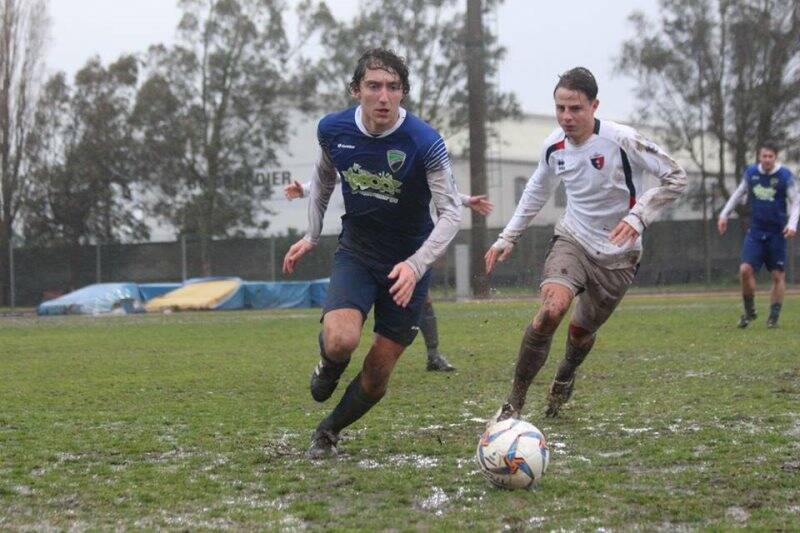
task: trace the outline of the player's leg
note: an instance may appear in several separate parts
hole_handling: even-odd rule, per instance
[[[407,308],[396,306],[389,291],[388,271],[376,275],[381,279],[385,279],[386,283],[378,287],[377,295],[375,299],[375,338],[362,366],[362,370],[350,383],[340,401],[330,414],[319,424],[315,432],[309,454],[313,458],[320,458],[329,455],[335,454],[340,431],[365,415],[383,397],[391,374],[397,361],[407,346],[413,342],[417,332],[416,326],[419,322],[419,315],[426,297],[430,280],[430,273],[426,274],[417,284]]]
[[[364,361],[361,372],[351,381],[340,401],[330,414],[320,422],[315,432],[309,454],[313,459],[335,454],[340,431],[362,417],[384,397],[389,378],[396,363],[406,346],[376,334],[372,345]]]
[[[564,285],[557,283],[548,283],[542,286],[541,294],[542,304],[532,322],[528,326],[523,336],[517,360],[511,392],[507,399],[507,405],[518,414],[524,405],[528,390],[532,381],[546,361],[549,354],[553,336],[557,328],[567,311],[573,298],[573,291]],[[504,411],[508,410],[504,405]]]
[[[575,295],[581,291],[587,278],[577,254],[582,254],[580,246],[568,239],[561,237],[554,237],[550,243],[543,271],[543,279],[540,292],[541,306],[524,333],[517,359],[511,392],[507,400],[493,420],[500,420],[518,416],[524,404],[530,384],[546,361],[551,347],[553,335],[567,311]]]
[[[786,287],[785,281],[786,239],[783,235],[776,234],[771,237],[770,241],[768,257],[766,261],[766,266],[770,271],[772,280],[771,301],[770,312],[767,321],[767,327],[772,328],[777,327]]]
[[[357,347],[360,339],[364,318],[361,310],[344,308],[332,310],[326,313],[323,318],[323,330],[319,335],[320,361],[311,376],[310,386],[312,397],[319,402],[323,402],[331,396],[338,384],[339,378],[349,364],[351,356]]]
[[[739,328],[744,328],[757,317],[754,300],[755,290],[756,286],[755,277],[756,272],[760,269],[764,259],[764,244],[754,230],[749,229],[745,237],[742,249],[742,258],[739,271],[739,275],[741,286],[744,311],[737,324]]]
[[[319,402],[323,402],[331,396],[338,384],[339,378],[349,364],[351,355],[358,346],[364,321],[371,307],[377,287],[370,271],[351,254],[343,250],[337,250],[334,259],[329,287],[323,309],[323,331],[319,334],[320,360],[311,376],[310,385],[312,397]]]
[[[624,296],[634,279],[636,267],[609,270],[587,262],[586,269],[590,273],[586,291],[578,297],[570,323],[566,340],[565,355],[558,367],[549,391],[545,415],[549,417],[557,416],[561,408],[571,397],[574,387],[577,368],[581,365],[595,344],[596,332],[608,319]]]
[[[430,296],[428,295],[423,305],[420,319],[419,328],[425,342],[427,354],[427,362],[426,369],[429,371],[454,371],[455,369],[438,350],[439,343],[437,319]]]

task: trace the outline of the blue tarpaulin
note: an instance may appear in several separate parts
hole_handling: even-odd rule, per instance
[[[133,283],[103,283],[90,285],[55,299],[44,302],[37,307],[37,315],[84,314],[92,315],[116,312],[123,313],[143,312],[143,304],[138,285]]]
[[[184,287],[209,281],[239,278],[194,278],[184,283],[147,283],[138,285],[133,283],[107,283],[91,285],[50,301],[42,303],[37,309],[38,315],[124,313],[143,312],[145,303]],[[329,278],[309,281],[287,282],[241,282],[239,287],[222,301],[214,304],[213,309],[225,310],[236,309],[257,309],[311,307],[321,307],[328,289]]]

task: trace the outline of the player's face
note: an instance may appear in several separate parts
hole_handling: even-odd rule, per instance
[[[768,173],[772,171],[776,164],[777,155],[772,150],[765,148],[760,148],[758,156],[759,162],[764,170]]]
[[[402,81],[397,73],[381,69],[367,69],[365,74],[359,85],[358,90],[353,92],[353,96],[358,100],[362,108],[363,124],[369,132],[377,134],[389,129],[397,122],[399,115],[399,105],[403,98],[403,88]]]
[[[581,144],[591,136],[594,130],[594,115],[599,103],[597,99],[589,101],[585,93],[560,87],[555,92],[554,96],[557,121],[571,141],[577,144]]]

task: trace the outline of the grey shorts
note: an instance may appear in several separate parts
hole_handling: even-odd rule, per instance
[[[572,324],[592,332],[596,332],[608,318],[619,303],[632,283],[636,272],[636,266],[617,269],[609,269],[598,265],[590,259],[580,244],[568,237],[554,236],[550,243],[544,267],[541,285],[548,283],[557,283],[570,289],[577,300],[571,321]]]

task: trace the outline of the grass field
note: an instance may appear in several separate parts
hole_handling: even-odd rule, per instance
[[[766,297],[759,295],[761,318],[746,330],[735,329],[740,303],[733,295],[630,296],[607,325],[579,374],[575,395],[558,420],[542,418],[546,389],[563,351],[563,331],[557,335],[552,356],[531,389],[525,416],[547,434],[552,454],[549,470],[535,491],[506,492],[491,488],[477,471],[473,453],[484,422],[506,395],[521,334],[535,304],[529,300],[437,304],[443,349],[460,370],[450,375],[426,373],[421,338],[411,347],[398,366],[385,401],[344,433],[340,459],[313,463],[304,458],[312,428],[331,406],[314,404],[308,392],[308,376],[316,361],[317,311],[231,312],[120,317],[0,318],[0,529],[86,528],[424,530],[593,530],[798,529],[800,522],[800,300],[795,294],[786,301],[780,329],[766,330]],[[366,335],[344,382],[356,373],[369,339]]]

